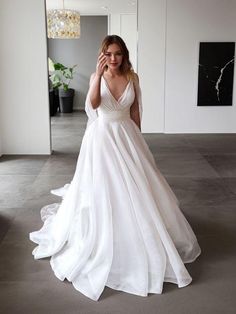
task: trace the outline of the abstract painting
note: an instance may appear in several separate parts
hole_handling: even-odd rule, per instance
[[[232,106],[233,88],[234,68],[235,42],[200,42],[199,60],[198,81],[198,99],[197,106]]]

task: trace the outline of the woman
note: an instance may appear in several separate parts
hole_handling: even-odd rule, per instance
[[[35,259],[51,256],[50,262],[56,276],[61,280],[67,279],[72,282],[75,288],[91,299],[98,300],[105,286],[145,297],[149,293],[162,293],[163,282],[172,282],[181,287],[187,286],[192,280],[184,264],[194,261],[201,251],[193,231],[179,208],[179,202],[165,179],[156,166],[154,159],[141,133],[140,121],[142,112],[141,95],[137,74],[133,72],[129,58],[129,53],[125,44],[119,36],[113,35],[105,38],[102,44],[95,73],[91,74],[90,85],[85,106],[88,117],[87,127],[83,139],[75,173],[71,183],[62,188],[51,192],[63,197],[62,203],[45,206],[41,211],[44,224],[40,230],[30,233],[30,239],[39,245],[32,251]]]

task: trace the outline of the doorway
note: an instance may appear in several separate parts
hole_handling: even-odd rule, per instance
[[[90,75],[95,71],[98,54],[98,50],[101,42],[107,34],[108,26],[108,16],[81,16],[81,38],[69,40],[65,39],[47,39],[48,49],[48,57],[55,63],[60,63],[68,67],[76,65],[74,77],[69,87],[74,89],[73,109],[72,113],[62,113],[60,107],[55,110],[51,110],[51,144],[53,153],[60,152],[77,152],[79,143],[75,140],[80,138],[84,131],[86,119],[84,109],[86,96],[89,86]]]
[[[68,40],[66,39],[48,39],[48,55],[54,62],[58,62],[68,66],[77,65],[77,70],[71,85],[75,92],[73,110],[71,114],[62,114],[57,112],[55,116],[51,117],[51,149],[53,152],[60,151],[66,152],[79,151],[73,146],[77,144],[72,138],[79,139],[83,133],[85,125],[86,117],[84,111],[85,100],[89,85],[89,79],[91,74],[95,71],[98,54],[98,50],[103,39],[108,34],[116,34],[122,37],[126,43],[130,53],[130,57],[134,70],[137,71],[137,1],[132,1],[128,2],[123,0],[117,4],[114,0],[103,1],[102,6],[96,1],[84,1],[80,2],[74,1],[73,7],[66,7],[67,3],[64,0],[66,9],[71,9],[78,10],[81,15],[81,35],[79,39]],[[47,9],[60,9],[60,2],[52,0],[46,0]],[[81,126],[79,135],[73,131],[73,127],[77,125],[77,123]],[[73,5],[68,0],[68,4]]]

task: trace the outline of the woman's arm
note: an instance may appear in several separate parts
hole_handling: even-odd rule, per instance
[[[98,107],[99,107],[101,100],[100,88],[101,84],[101,78],[105,69],[106,63],[106,58],[104,54],[102,53],[101,53],[98,58],[97,64],[96,67],[96,72],[93,73],[90,78],[90,84],[89,91],[90,101],[92,105],[93,109],[95,109]]]
[[[95,109],[98,107],[99,107],[101,100],[100,90],[101,80],[101,76],[96,74],[96,71],[94,74],[93,72],[90,78],[90,84],[89,91],[90,101],[92,105],[93,109]]]
[[[139,110],[138,96],[138,92],[136,87],[136,84],[138,84],[139,84],[139,79],[137,74],[135,72],[135,77],[136,83],[134,84],[135,94],[135,98],[133,103],[130,108],[130,114],[131,118],[136,124],[140,130],[141,132],[141,122]]]

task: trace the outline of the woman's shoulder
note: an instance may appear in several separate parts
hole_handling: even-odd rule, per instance
[[[139,85],[139,77],[137,73],[133,71],[132,72],[131,80],[132,80],[135,87],[136,89]]]
[[[96,72],[94,72],[90,75],[90,79],[89,84],[91,85],[92,82],[96,74]]]
[[[134,78],[139,84],[139,77],[137,73],[135,71],[134,73]]]
[[[131,78],[134,82],[139,83],[139,77],[137,73],[133,71],[132,70],[131,77]]]

